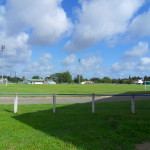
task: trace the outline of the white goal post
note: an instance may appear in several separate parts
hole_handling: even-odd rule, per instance
[[[150,90],[150,81],[144,81],[145,89],[146,90]]]
[[[7,78],[2,79],[1,77],[0,80],[0,84],[8,86],[6,85],[8,85],[8,81]]]

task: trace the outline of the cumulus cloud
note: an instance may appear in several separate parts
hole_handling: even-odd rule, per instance
[[[37,0],[31,0],[33,1],[27,0],[23,1],[17,0],[11,0],[6,2],[6,4],[0,7],[0,42],[6,46],[4,53],[4,58],[5,72],[14,72],[19,68],[18,70],[21,70],[20,66],[23,68],[24,63],[29,63],[31,58],[32,51],[31,50],[33,45],[39,46],[40,45],[50,45],[56,43],[59,39],[63,37],[70,32],[72,25],[71,21],[67,18],[66,14],[61,5],[62,0],[43,0],[45,1]],[[39,73],[43,74],[47,72],[53,68],[53,65],[48,61],[52,59],[51,54],[44,53],[46,54],[41,55],[39,59],[30,65],[27,65],[25,69],[26,74],[27,72],[26,68],[28,68],[30,73]]]
[[[93,56],[94,57],[86,58],[81,60],[81,64],[83,68],[91,69],[93,66],[99,65],[99,63],[103,60],[99,57]]]
[[[130,50],[126,51],[125,53],[125,57],[128,58],[137,56],[141,56],[148,52],[148,43],[146,42],[139,42],[138,45],[137,45]]]
[[[129,27],[130,32],[135,35],[138,36],[142,37],[145,36],[150,36],[150,8],[148,11],[143,13],[143,14],[137,16],[132,22]]]
[[[38,75],[42,77],[49,76],[50,76],[51,73],[52,75],[54,67],[52,63],[51,64],[52,57],[50,53],[43,53],[45,54],[41,54],[38,60],[32,63],[30,62],[31,63],[27,64],[23,70],[23,71],[25,75],[26,76],[30,76],[31,78],[31,75]]]
[[[123,33],[127,30],[127,27],[131,18],[132,18],[134,14],[139,8],[143,3],[143,0],[121,0],[123,1],[117,0],[90,0],[92,1],[84,0],[80,0],[81,5],[81,9],[78,14],[79,20],[78,24],[77,24],[75,29],[75,33],[72,40],[67,42],[65,46],[66,50],[70,52],[74,52],[82,50],[88,48],[99,41],[103,40],[107,40],[114,36],[118,34]]]
[[[124,55],[124,59],[123,57],[122,61],[114,63],[113,65],[112,63],[112,72],[119,72],[136,71],[134,72],[141,71],[146,71],[148,67],[150,64],[150,58],[148,57],[144,57],[143,55],[147,53],[149,51],[148,47],[148,43],[144,42],[140,42],[130,50],[126,51]],[[128,59],[128,58],[132,58],[133,59]],[[139,59],[136,59],[137,58]]]
[[[7,21],[7,31],[9,35],[12,34],[16,34],[20,32],[21,31],[28,32],[30,42],[39,45],[41,44],[44,45],[54,44],[64,33],[69,31],[71,27],[71,23],[67,17],[66,14],[62,8],[61,5],[62,0],[43,0],[45,1],[37,0],[27,0],[23,1],[17,0],[12,0],[8,2],[6,7],[7,9],[5,16]]]
[[[5,47],[4,54],[4,58],[3,62],[4,64],[5,70],[10,72],[16,70],[16,67],[20,64],[22,64],[28,62],[30,60],[31,54],[32,53],[29,47],[28,46],[27,41],[28,43],[28,35],[24,33],[21,33],[16,36],[8,37],[5,32],[0,32],[0,38],[1,44],[2,42],[4,46],[5,45],[6,49]]]
[[[6,24],[5,15],[4,17],[5,13],[5,7],[4,6],[0,6],[0,30],[4,29]]]
[[[123,62],[119,62],[112,64],[112,71],[115,72],[123,72],[129,70],[133,70],[135,68],[136,64],[137,63],[132,62],[128,62],[124,61]]]
[[[141,57],[140,64],[143,65],[150,65],[150,58],[148,57],[143,57],[142,59]]]
[[[65,66],[69,66],[75,63],[76,59],[77,59],[75,55],[72,54],[72,55],[67,56],[62,62]]]
[[[150,71],[150,67],[149,69],[150,63],[150,57],[142,57],[139,62],[137,66],[137,70],[138,69],[143,72],[144,71]]]
[[[74,77],[79,74],[82,74],[83,76],[88,78],[89,76],[93,75],[98,76],[100,75],[99,72],[101,69],[102,68],[100,64],[101,64],[102,60],[101,57],[93,55],[91,56],[87,56],[82,59],[80,59],[80,64],[77,60],[77,56],[72,54],[72,55],[67,56],[63,61],[62,64],[63,62],[64,68],[63,67],[62,72],[65,71],[69,71],[73,76]]]

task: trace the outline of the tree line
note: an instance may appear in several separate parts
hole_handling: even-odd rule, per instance
[[[94,82],[95,83],[105,83],[122,84],[132,84],[133,82],[139,80],[137,79],[141,79],[143,78],[139,76],[130,77],[130,76],[127,78],[118,78],[112,79],[109,77],[98,78],[96,77],[88,79],[83,77],[82,75],[77,75],[77,76],[73,78],[69,71],[65,71],[67,72],[59,73],[55,73],[50,75],[49,77],[45,77],[46,80],[51,80],[55,81],[55,82],[60,84],[63,83],[80,83],[84,81],[88,81],[89,80]],[[21,82],[26,79],[24,78],[26,77],[12,77],[4,75],[3,78],[8,78],[6,79],[10,82],[16,83]],[[150,76],[145,76],[143,79],[145,81],[150,81]],[[43,79],[39,76],[33,76],[32,79]],[[1,76],[0,76],[1,79],[3,77]]]

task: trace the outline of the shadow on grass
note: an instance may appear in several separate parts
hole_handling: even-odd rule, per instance
[[[148,124],[143,121],[141,115],[141,119],[139,118],[140,121],[136,120],[136,116],[130,114],[130,102],[123,102],[119,103],[118,102],[114,103],[96,103],[96,113],[91,115],[91,104],[89,103],[82,104],[62,105],[58,105],[56,110],[56,114],[52,114],[52,110],[51,109],[34,112],[26,113],[14,116],[14,120],[15,119],[35,129],[43,132],[50,136],[53,136],[65,142],[70,143],[83,150],[117,150],[134,149],[134,143],[143,141],[148,138],[150,139],[150,136],[145,135],[145,133],[150,133],[150,126],[149,128],[150,123]],[[147,111],[145,114],[150,112],[147,107]]]
[[[8,109],[4,109],[4,111],[11,113],[12,113],[14,112]]]

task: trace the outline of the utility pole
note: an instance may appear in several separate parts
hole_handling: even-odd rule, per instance
[[[5,47],[5,45],[2,45],[1,47],[2,59],[0,60],[2,60],[1,64],[2,74],[2,85],[3,83],[3,60],[4,54],[3,54]]]

